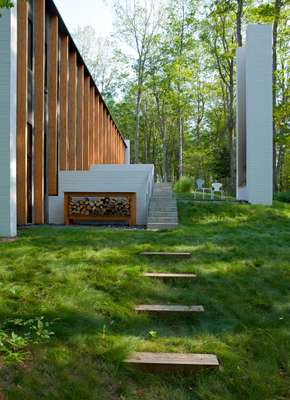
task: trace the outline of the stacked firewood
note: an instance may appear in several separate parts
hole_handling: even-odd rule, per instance
[[[130,216],[130,199],[126,197],[98,197],[96,198],[80,198],[82,199],[75,198],[71,198],[69,205],[69,214],[76,216],[76,215],[83,216]]]

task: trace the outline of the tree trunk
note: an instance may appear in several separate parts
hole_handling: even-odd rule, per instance
[[[237,0],[237,4],[238,10],[237,8],[236,23],[236,29],[237,39],[237,43],[239,47],[242,47],[242,24],[243,10],[244,0]]]
[[[234,192],[236,175],[236,162],[235,147],[234,132],[235,134],[234,125],[234,60],[232,59],[230,60],[229,79],[229,115],[228,120],[229,142],[229,147],[231,156],[230,159],[230,171],[231,192]]]
[[[184,148],[183,150],[184,144],[184,136],[183,121],[180,110],[179,112],[178,125],[179,143],[179,163],[178,174],[179,180],[183,175],[183,154]]]
[[[183,162],[184,140],[184,130],[182,112],[180,104],[181,103],[182,85],[182,77],[181,72],[179,67],[178,88],[178,100],[179,104],[178,109],[178,128],[179,146],[178,169],[178,175],[180,179],[183,175]],[[182,15],[181,20],[180,43],[179,54],[180,60],[182,56],[184,49],[184,43],[185,21],[185,3],[183,0],[181,3],[181,11]]]
[[[161,115],[160,100],[158,96],[158,93],[155,92],[154,94],[156,102],[158,118],[159,122],[159,127],[160,137],[162,141],[162,173],[163,181],[166,182],[168,181],[167,158],[168,154],[167,147],[167,140],[165,132],[165,127],[164,118],[162,114]]]
[[[136,165],[139,161],[139,138],[140,122],[140,118],[141,100],[142,90],[141,83],[142,82],[138,81],[138,87],[136,103],[135,120],[134,139],[134,162]]]

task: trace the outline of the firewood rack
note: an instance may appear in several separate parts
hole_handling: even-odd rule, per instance
[[[67,225],[73,224],[77,221],[128,221],[130,227],[136,225],[136,193],[132,192],[64,192],[64,224]],[[92,215],[70,214],[70,203],[72,198],[82,198],[87,199],[96,198],[99,197],[108,198],[125,197],[129,198],[129,211],[128,215]]]

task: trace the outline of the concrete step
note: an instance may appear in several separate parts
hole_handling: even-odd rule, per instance
[[[178,226],[178,224],[174,223],[149,223],[151,224],[147,224],[147,229],[152,230],[161,230],[172,229],[176,229]]]
[[[177,211],[177,208],[175,204],[173,203],[163,203],[159,202],[161,203],[150,203],[149,211],[152,212],[159,210],[157,211],[165,211],[164,209],[168,210],[172,210]]]
[[[176,214],[176,209],[173,209],[169,211],[166,210],[152,211],[151,216],[175,216]]]
[[[172,221],[174,220],[177,224],[178,220],[176,214],[170,213],[165,213],[161,215],[154,213],[155,214],[151,214],[149,220],[148,218],[148,223],[152,222],[156,222],[157,219],[159,222],[165,218],[166,219],[170,219],[168,220]]]
[[[149,210],[152,211],[159,209],[161,209],[161,210],[166,207],[168,209],[177,210],[177,206],[176,206],[175,202],[152,202],[151,204],[150,202]]]
[[[125,361],[126,365],[137,367],[143,371],[154,372],[185,372],[183,373],[193,372],[210,369],[217,369],[219,366],[219,362],[215,354],[198,354],[190,353],[192,354],[180,353],[162,353],[140,352],[135,352],[128,357]]]
[[[158,305],[154,304],[152,305],[148,305],[144,304],[146,305],[139,305],[135,307],[135,311],[141,313],[148,313],[160,315],[174,314],[178,313],[187,314],[204,313],[204,307],[201,305],[194,305],[190,306],[182,305]]]
[[[176,216],[174,217],[167,217],[163,216],[158,218],[159,219],[150,216],[150,218],[148,220],[148,224],[157,223],[178,223],[178,220]]]
[[[151,200],[150,204],[151,203],[160,203],[160,202],[176,204],[176,199],[172,197],[167,196],[161,197],[153,197],[152,195]]]
[[[176,203],[176,199],[172,198],[168,196],[163,196],[165,197],[152,197],[151,199],[151,203],[156,203],[154,202],[158,203],[160,202],[171,203]]]
[[[171,185],[165,184],[155,184],[152,197],[150,202],[148,220],[147,227],[150,229],[175,229],[178,225],[178,220],[177,207],[176,200],[172,192]]]
[[[150,207],[149,211],[154,212],[177,212],[177,208],[173,206],[166,207],[166,210],[165,207],[159,206],[157,207]]]

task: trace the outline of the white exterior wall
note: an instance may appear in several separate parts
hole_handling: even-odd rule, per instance
[[[54,224],[64,224],[64,192],[136,192],[136,214],[137,225],[146,225],[148,213],[149,204],[152,193],[154,181],[154,165],[119,165],[96,165],[92,167],[90,171],[61,171],[59,174],[59,196],[51,196],[48,198],[49,210],[49,223]]]
[[[0,236],[9,237],[15,237],[17,233],[16,198],[16,99],[17,59],[17,10],[16,6],[10,10],[2,10],[2,17],[0,17]]]
[[[237,58],[237,133],[242,129],[246,129],[246,186],[242,187],[237,187],[237,198],[241,200],[246,200],[253,204],[258,204],[271,205],[273,198],[273,142],[272,111],[272,25],[249,25],[247,29],[246,47],[238,50]]]
[[[247,140],[247,179],[248,201],[253,204],[260,204],[271,205],[273,197],[273,148],[272,105],[272,27],[269,25],[249,25],[247,31],[246,62],[246,118]]]

